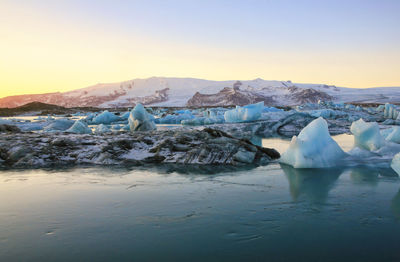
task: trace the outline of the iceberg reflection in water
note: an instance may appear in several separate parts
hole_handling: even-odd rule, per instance
[[[0,261],[34,260],[49,261],[93,260],[98,261],[116,260],[129,261],[191,260],[234,261],[253,260],[290,261],[398,261],[400,257],[397,247],[400,239],[400,179],[391,169],[378,169],[363,167],[340,169],[294,169],[290,166],[271,164],[267,166],[211,174],[197,170],[180,170],[173,167],[140,169],[82,168],[58,170],[37,170],[1,171],[0,176]]]

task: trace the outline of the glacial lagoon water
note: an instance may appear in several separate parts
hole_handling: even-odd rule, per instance
[[[94,167],[51,170],[0,170],[0,261],[256,261],[400,261],[400,180],[397,174],[389,168],[357,167],[331,169],[301,170],[275,163],[251,169],[228,170],[208,172],[178,170],[167,168],[106,168]],[[265,145],[283,151],[290,141],[276,139],[262,140]],[[351,136],[343,135],[335,138],[341,146],[351,148]]]

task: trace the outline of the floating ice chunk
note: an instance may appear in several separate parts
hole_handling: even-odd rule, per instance
[[[184,120],[189,120],[194,118],[196,117],[191,114],[190,114],[184,113],[186,114],[174,115],[167,115],[164,117],[156,119],[156,122],[160,124],[179,124]]]
[[[190,125],[195,126],[204,125],[219,124],[224,122],[224,118],[221,116],[217,116],[215,117],[194,117],[196,118],[181,121],[181,124],[184,125]]]
[[[130,112],[128,111],[129,112],[125,112],[121,117],[122,119],[127,120],[129,118]]]
[[[8,119],[4,119],[0,118],[0,124],[6,124],[10,125],[13,124],[13,121]]]
[[[380,132],[378,124],[375,122],[366,123],[362,118],[357,121],[353,122],[350,129],[354,136],[354,140],[355,146],[364,149],[371,151],[375,151],[379,149],[385,145],[385,140],[382,136]]]
[[[314,120],[305,127],[300,133],[298,137],[294,136],[286,152],[283,153],[279,162],[293,166],[295,168],[325,168],[337,165],[340,160],[344,158],[347,155],[331,137],[328,130],[328,123],[321,117]]]
[[[224,117],[225,121],[229,123],[248,122],[258,120],[261,116],[261,114],[264,108],[264,102],[259,102],[259,103],[247,105],[242,107],[238,106],[237,105],[235,109],[229,110],[224,113]]]
[[[132,132],[135,131],[148,131],[155,130],[156,126],[154,122],[154,117],[149,114],[141,104],[137,104],[133,110],[131,112],[128,120],[129,120],[130,129]]]
[[[68,129],[67,128],[66,132],[80,134],[91,134],[92,132],[92,130],[90,129],[86,123],[80,120],[76,120],[74,124]]]
[[[53,132],[60,131],[64,131],[71,127],[74,123],[74,121],[69,119],[63,118],[62,119],[58,119],[53,121],[45,127],[44,128],[43,130],[46,132]]]
[[[94,113],[88,113],[86,117],[83,119],[87,122],[89,122],[93,121],[93,120],[96,116],[96,114]]]
[[[314,110],[309,113],[310,115],[319,118],[317,117],[321,117],[325,119],[335,118],[336,116],[336,114],[334,110],[328,109],[321,109],[319,110]]]
[[[96,127],[94,131],[94,133],[100,135],[98,134],[110,133],[111,131],[106,125],[102,124],[101,124],[97,126]]]
[[[183,125],[190,125],[195,126],[204,125],[207,118],[203,117],[194,117],[196,118],[186,120],[182,120],[181,123]]]
[[[115,122],[121,120],[121,118],[110,112],[106,110],[105,111],[98,115],[99,116],[94,117],[93,122],[97,124],[110,124],[113,122]]]
[[[400,175],[400,153],[397,153],[393,158],[391,163],[391,167],[395,172],[396,170],[396,173]]]
[[[355,106],[351,104],[346,104],[345,107],[345,109],[351,110],[355,110],[356,106]]]
[[[400,141],[400,127],[397,126],[392,128],[390,133],[389,132],[385,139],[388,141],[396,143],[398,143],[399,145]]]
[[[37,131],[42,130],[47,123],[48,122],[25,122],[21,123],[16,123],[16,126],[22,131]]]
[[[263,112],[279,112],[284,111],[283,109],[279,109],[274,107],[264,107],[263,110]]]
[[[384,112],[385,108],[385,105],[379,105],[376,109],[377,112]]]
[[[116,131],[121,129],[123,127],[121,125],[117,124],[118,125],[114,125],[113,124],[112,129]]]
[[[399,112],[396,106],[392,104],[387,103],[385,104],[384,113],[384,117],[386,118],[393,119],[397,119],[398,115],[399,117]]]

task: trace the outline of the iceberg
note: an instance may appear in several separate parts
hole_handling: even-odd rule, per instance
[[[208,118],[202,117],[194,117],[196,118],[186,120],[182,120],[181,123],[182,125],[195,126],[205,125],[206,119]]]
[[[175,115],[170,115],[172,114],[167,115],[164,117],[156,119],[156,122],[160,124],[179,124],[184,120],[189,120],[194,118],[196,117],[191,114],[183,113],[185,114]]]
[[[74,121],[69,119],[63,118],[62,119],[58,119],[53,121],[42,129],[46,132],[49,132],[64,131],[70,128],[74,123]]]
[[[328,109],[320,109],[318,110],[313,110],[309,112],[310,115],[317,118],[320,117],[324,118],[325,119],[335,119],[336,117],[336,112],[334,110]]]
[[[260,118],[262,113],[264,109],[264,102],[259,102],[259,103],[247,105],[242,107],[238,106],[234,109],[226,111],[224,114],[224,118],[226,122],[230,123],[249,122],[257,120]]]
[[[291,165],[295,168],[324,168],[336,166],[340,160],[347,156],[347,155],[331,137],[329,133],[327,122],[321,116],[307,125],[300,133],[298,137],[294,136],[286,152],[283,153],[280,159],[280,163]]]
[[[386,103],[384,109],[384,117],[387,118],[396,120],[399,114],[399,112],[396,106],[392,104]]]
[[[96,127],[94,131],[94,133],[100,135],[98,134],[110,133],[111,131],[106,125],[102,124],[101,124],[97,126]]]
[[[382,136],[380,132],[378,124],[375,122],[365,122],[362,118],[357,121],[353,122],[350,129],[354,136],[354,146],[371,151],[375,151],[379,149],[385,145],[385,140]]]
[[[94,113],[88,113],[86,117],[85,116],[84,121],[89,122],[93,121],[93,120],[96,116],[96,114]]]
[[[391,128],[388,133],[385,139],[388,141],[393,142],[399,144],[400,144],[400,127],[396,127],[398,126]]]
[[[84,122],[80,120],[76,120],[74,124],[68,129],[64,132],[80,134],[91,134],[92,132],[92,131],[85,122]]]
[[[280,112],[284,111],[283,109],[279,109],[275,107],[264,107],[263,110],[264,113],[275,112]]]
[[[184,120],[180,123],[183,125],[193,126],[210,125],[215,124],[219,124],[224,122],[224,120],[219,118],[212,118],[200,117],[196,117],[196,118],[188,120]]]
[[[93,122],[97,124],[110,124],[113,122],[115,122],[121,120],[121,118],[112,113],[107,110],[105,110],[105,111],[98,115],[99,116],[94,117]]]
[[[384,112],[385,108],[385,105],[379,105],[376,109],[377,112]]]
[[[130,113],[130,111],[127,111],[129,112],[124,112],[126,113],[122,114],[121,118],[125,120],[128,120]]]
[[[131,112],[129,118],[129,123],[130,129],[132,132],[137,131],[148,131],[155,130],[156,126],[154,122],[154,117],[148,113],[145,109],[142,104],[138,103],[135,107]]]
[[[115,125],[114,126],[113,124],[112,129],[116,131],[121,130],[122,126],[118,124]]]
[[[391,167],[396,173],[400,175],[400,153],[397,153],[393,158],[391,163]]]

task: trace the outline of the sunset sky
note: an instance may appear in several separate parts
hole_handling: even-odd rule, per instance
[[[0,0],[0,97],[29,93],[38,93],[64,91],[81,88],[102,82],[113,82],[155,76],[193,77],[214,80],[254,79],[258,77],[269,80],[291,80],[295,82],[334,84],[340,86],[359,88],[382,86],[400,86],[400,0],[307,0],[241,0],[174,0],[112,1],[92,0],[45,1]]]

